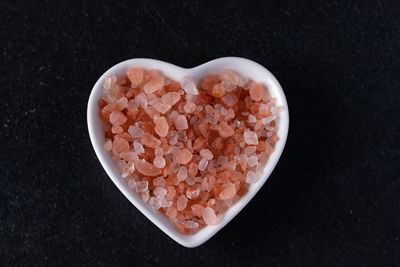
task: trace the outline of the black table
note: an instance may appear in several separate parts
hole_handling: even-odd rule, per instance
[[[301,3],[297,1],[208,3],[197,1],[118,1],[112,5],[98,1],[66,1],[61,4],[54,1],[5,1],[0,2],[1,82],[0,97],[2,104],[0,119],[0,265],[173,265],[178,264],[206,266],[400,266],[400,181],[399,177],[400,83],[400,5],[398,1],[334,1]],[[89,140],[86,123],[86,104],[93,84],[106,69],[123,60],[138,57],[156,58],[186,67],[191,67],[221,56],[241,56],[257,61],[273,72],[284,87],[290,110],[290,130],[286,148],[272,176],[248,206],[228,225],[207,243],[195,249],[187,249],[175,243],[150,222],[124,198],[100,166]]]

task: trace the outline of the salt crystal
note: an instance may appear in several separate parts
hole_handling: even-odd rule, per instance
[[[248,119],[249,123],[255,123],[257,120],[255,116],[251,114],[248,116]]]
[[[169,92],[165,94],[164,93],[161,99],[162,99],[162,102],[171,106],[175,105],[180,99],[180,94],[176,92]]]
[[[163,114],[164,114],[169,110],[170,110],[171,107],[172,106],[164,103],[157,102],[154,106],[155,109],[159,112]]]
[[[133,126],[129,126],[128,131],[129,134],[134,138],[140,138],[142,137],[144,133],[143,129],[139,128],[141,127]]]
[[[184,181],[187,177],[187,168],[185,166],[181,166],[179,169],[178,174],[177,172],[177,177],[180,181]]]
[[[133,145],[134,145],[134,149],[137,155],[141,155],[139,154],[144,153],[144,148],[142,144],[136,141],[135,141]]]
[[[255,82],[251,82],[249,85],[249,92],[250,96],[254,101],[258,101],[262,100],[263,96],[263,89],[259,84]]]
[[[244,139],[245,143],[249,144],[250,145],[257,145],[258,143],[258,138],[256,133],[252,131],[246,131],[248,132],[244,132]]]
[[[215,158],[214,160],[210,161],[210,163],[209,163],[207,168],[208,172],[210,172],[211,173],[215,166],[216,162]]]
[[[189,220],[189,221],[184,222],[184,224],[185,228],[190,229],[194,229],[199,227],[199,223],[198,223],[194,221]]]
[[[153,163],[155,167],[160,168],[164,168],[166,164],[166,163],[165,159],[161,156],[158,156],[154,157]]]
[[[151,197],[149,201],[149,204],[154,208],[158,210],[161,206],[161,202],[160,199],[159,199],[156,197]]]
[[[194,178],[188,177],[185,181],[187,184],[191,186],[195,184],[196,182]]]
[[[220,123],[218,130],[220,135],[222,136],[220,137],[229,137],[233,135],[234,134],[234,130],[225,122],[221,122],[223,123]]]
[[[226,94],[226,95],[222,97],[222,100],[227,106],[232,107],[237,103],[237,99],[231,94]]]
[[[143,192],[147,190],[148,188],[148,181],[140,181],[136,183],[136,188],[137,192]]]
[[[175,145],[177,143],[178,139],[178,135],[175,131],[171,137],[170,136],[169,143],[171,145]]]
[[[112,143],[111,139],[107,139],[105,143],[104,144],[104,149],[107,151],[111,151],[112,147]]]
[[[178,131],[178,140],[186,142],[187,140],[187,138],[186,131]]]
[[[180,211],[184,210],[186,208],[188,200],[185,195],[180,195],[177,200],[177,210]]]
[[[178,115],[174,121],[174,124],[177,130],[184,130],[188,128],[188,125],[186,117],[183,115]]]
[[[185,113],[193,113],[196,109],[196,105],[193,103],[188,101],[188,102],[185,103],[183,109]]]
[[[156,178],[153,181],[153,185],[159,187],[164,187],[166,182],[164,178],[164,177],[161,176]]]
[[[254,155],[252,157],[251,155],[248,159],[248,166],[250,167],[254,167],[258,165],[258,157]]]
[[[223,200],[227,200],[232,198],[236,193],[236,189],[234,184],[230,183],[220,194],[219,197]]]
[[[133,190],[134,189],[136,188],[136,183],[133,179],[129,179],[127,183],[129,188]]]
[[[256,151],[256,146],[249,146],[245,148],[245,153],[248,157],[249,156],[255,153]]]
[[[166,137],[168,133],[169,129],[169,126],[167,121],[165,117],[161,116],[162,117],[159,117],[156,124],[154,129],[157,134],[161,137]]]
[[[162,197],[166,195],[167,194],[167,190],[165,188],[161,187],[158,187],[154,189],[153,194],[157,197]]]
[[[170,165],[170,170],[174,173],[175,173],[179,170],[180,166],[180,164],[175,161],[173,161]]]
[[[203,111],[203,107],[199,105],[200,106],[197,106],[196,110],[199,112]]]
[[[180,84],[182,88],[187,94],[198,95],[198,90],[192,78],[188,76],[184,76],[180,81]]]
[[[149,200],[149,190],[144,190],[146,191],[142,192],[142,199],[145,203],[146,202]]]
[[[207,160],[211,160],[213,159],[213,155],[211,151],[208,149],[203,149],[200,151],[200,155]]]
[[[144,93],[141,93],[135,97],[135,99],[142,108],[146,108],[148,104],[148,101]]]
[[[161,90],[164,84],[164,77],[162,76],[155,76],[157,77],[153,77],[147,84],[146,83],[143,89],[146,94],[154,93],[155,92]]]
[[[229,158],[225,156],[219,156],[218,159],[218,165],[222,166],[222,165],[226,164],[229,160]]]
[[[251,171],[248,171],[246,177],[246,183],[247,183],[251,184],[256,182],[257,181],[257,177],[255,172]]]
[[[217,222],[217,218],[215,212],[212,208],[208,207],[206,207],[203,212],[202,217],[204,221],[207,225],[215,225]]]
[[[129,162],[122,170],[122,172],[121,176],[124,178],[128,177],[130,175],[134,172],[135,168],[135,167],[133,162]]]
[[[193,156],[191,152],[186,148],[182,148],[184,149],[180,150],[176,157],[176,161],[181,164],[186,164],[191,160]]]
[[[206,168],[208,164],[208,160],[207,160],[204,158],[202,158],[199,163],[199,167],[198,165],[200,171],[204,171]]]

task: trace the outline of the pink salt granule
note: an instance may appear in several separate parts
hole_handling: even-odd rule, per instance
[[[188,235],[196,232],[208,225],[217,224],[223,213],[238,201],[247,192],[250,185],[257,182],[264,166],[278,141],[277,131],[279,114],[284,109],[276,105],[277,100],[271,97],[263,86],[231,70],[223,70],[219,73],[207,75],[197,83],[189,76],[182,77],[179,82],[169,79],[156,70],[146,70],[136,66],[126,69],[126,75],[120,76],[113,75],[105,78],[103,86],[103,95],[99,102],[105,136],[104,149],[112,154],[129,189],[139,194],[142,200],[168,217],[180,233]]]

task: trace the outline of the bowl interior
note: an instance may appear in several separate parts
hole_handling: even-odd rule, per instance
[[[210,238],[227,224],[253,197],[267,180],[279,159],[284,147],[287,137],[289,122],[288,109],[286,99],[282,89],[279,83],[276,79],[267,69],[255,62],[247,59],[234,57],[228,57],[226,58],[220,58],[206,63],[194,68],[187,69],[176,66],[172,64],[152,59],[142,59],[140,58],[128,60],[120,63],[107,70],[99,79],[94,86],[91,93],[88,104],[87,116],[89,133],[96,154],[105,170],[113,182],[125,196],[132,203],[149,219],[174,240],[184,246],[189,247],[194,247],[202,244]],[[230,69],[259,83],[265,87],[272,96],[277,98],[277,106],[283,106],[284,110],[280,114],[277,120],[277,134],[280,139],[274,149],[263,169],[263,173],[259,180],[250,186],[247,194],[241,197],[239,201],[225,212],[221,219],[220,223],[215,226],[208,226],[196,233],[190,236],[186,236],[179,233],[171,222],[160,212],[152,208],[127,186],[110,154],[103,149],[103,145],[105,141],[105,137],[102,129],[103,123],[99,115],[100,113],[98,102],[102,95],[102,85],[105,77],[115,74],[118,75],[124,75],[127,68],[135,66],[147,69],[158,69],[167,77],[173,80],[179,81],[183,76],[189,75],[197,82],[203,77],[208,74],[215,74],[224,69]]]

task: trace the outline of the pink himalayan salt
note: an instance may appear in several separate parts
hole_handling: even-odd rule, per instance
[[[194,221],[189,220],[189,221],[184,222],[184,224],[185,228],[190,229],[194,229],[198,227],[199,227],[199,223],[198,223]]]
[[[177,200],[177,210],[180,211],[184,210],[186,208],[188,200],[185,195],[180,195]]]
[[[239,159],[239,163],[242,170],[245,171],[247,167],[248,159],[246,154],[240,154]]]
[[[227,106],[232,107],[237,103],[237,100],[232,94],[228,94],[224,96],[223,95],[222,100]]]
[[[118,111],[112,111],[110,115],[110,123],[113,125],[120,125],[124,124],[127,120],[127,118],[122,112]]]
[[[226,122],[222,122],[222,124],[221,122],[218,128],[219,133],[221,137],[229,137],[233,135],[234,135],[234,131],[231,126],[229,126]]]
[[[162,76],[155,76],[157,77],[153,77],[143,88],[145,93],[148,94],[153,93],[157,91],[161,90],[164,84],[164,77]]]
[[[215,225],[217,222],[217,218],[214,209],[210,208],[211,207],[206,207],[203,212],[202,217],[204,221],[207,225]]]
[[[176,159],[177,163],[182,164],[187,164],[191,160],[193,156],[191,152],[186,148],[182,148],[184,149],[180,150],[176,156]]]
[[[157,197],[162,197],[166,195],[167,194],[167,190],[165,188],[161,187],[158,187],[154,189],[153,194]]]
[[[143,145],[141,143],[134,141],[133,145],[135,153],[138,155],[139,155],[145,152]]]
[[[231,183],[231,184],[224,189],[220,194],[219,196],[222,200],[226,200],[230,199],[236,195],[236,190],[235,185]]]
[[[208,164],[208,160],[207,160],[204,158],[203,157],[200,161],[198,167],[199,165],[199,170],[202,171],[204,171],[206,168]]]
[[[112,150],[114,154],[118,154],[122,152],[128,152],[129,150],[129,142],[122,138],[114,138],[113,144],[112,146]]]
[[[125,166],[122,170],[121,175],[124,179],[125,178],[133,174],[133,173],[135,169],[134,163],[133,162],[129,162],[129,163],[125,165]]]
[[[129,134],[134,138],[140,138],[142,137],[144,133],[143,129],[139,128],[141,127],[133,126],[129,126],[128,131]]]
[[[142,144],[152,148],[154,148],[158,147],[161,143],[161,141],[153,136],[154,135],[147,134],[149,133],[144,133],[142,137],[141,138],[141,142]]]
[[[259,84],[255,82],[251,82],[249,85],[249,92],[251,99],[253,99],[255,101],[261,101],[263,97],[263,89]]]
[[[258,138],[256,133],[252,131],[247,131],[245,132],[244,133],[244,142],[249,145],[257,145],[258,143]]]
[[[121,133],[123,132],[123,128],[119,125],[113,125],[113,127],[111,129],[112,133],[116,134]]]
[[[164,187],[166,182],[164,178],[164,177],[161,176],[156,178],[153,181],[153,185],[159,187]]]
[[[185,166],[181,166],[179,169],[178,174],[177,172],[177,177],[180,181],[184,181],[187,177],[187,168]]]
[[[196,105],[193,103],[189,101],[184,105],[184,111],[187,113],[193,113],[196,109]]]
[[[197,164],[193,162],[189,165],[188,172],[188,176],[193,178],[197,175],[198,171],[198,164]]]
[[[128,78],[131,82],[133,88],[135,88],[142,82],[143,76],[143,70],[140,68],[132,67],[134,68],[129,68],[127,71],[127,76]]]
[[[149,194],[149,190],[145,190],[147,191],[142,192],[141,197],[142,195],[142,199],[145,203],[146,202],[149,200],[150,195]]]
[[[180,81],[181,86],[184,91],[188,94],[194,95],[198,95],[199,93],[197,88],[192,78],[188,76],[184,76]]]
[[[164,93],[161,99],[162,99],[162,102],[171,106],[175,105],[180,99],[181,95],[179,93],[175,92],[169,92],[165,94]]]
[[[196,216],[199,217],[201,217],[204,211],[204,207],[198,204],[195,204],[191,206],[192,213]]]
[[[200,152],[200,154],[203,158],[207,160],[211,160],[213,159],[213,155],[211,151],[208,149],[202,149]]]
[[[140,181],[136,183],[136,188],[137,192],[145,192],[148,188],[148,182],[146,181]]]
[[[157,111],[163,114],[164,114],[168,111],[169,111],[171,107],[172,106],[164,103],[162,103],[159,102],[155,104],[154,107]]]
[[[166,163],[165,159],[161,156],[156,156],[153,161],[153,165],[158,168],[164,168],[166,164]]]
[[[169,129],[169,126],[167,121],[165,117],[161,116],[162,117],[159,117],[156,124],[155,129],[154,129],[157,134],[161,137],[166,137],[168,133]]]
[[[159,198],[155,197],[151,197],[149,201],[149,204],[154,208],[158,210],[161,206],[161,202]]]
[[[256,173],[252,171],[248,171],[246,177],[246,181],[245,179],[246,183],[247,183],[251,184],[256,182],[258,178],[257,179]]]
[[[175,218],[177,215],[177,210],[173,207],[169,207],[166,212],[166,215],[171,218]]]
[[[161,174],[162,173],[161,169],[160,169],[156,167],[152,164],[144,160],[139,160],[135,161],[135,166],[138,171],[142,174],[148,176],[157,176]]]
[[[104,144],[104,149],[107,151],[111,151],[112,147],[112,141],[109,139],[108,138]]]
[[[189,199],[197,199],[200,193],[200,190],[196,188],[190,187],[186,190],[186,197]]]
[[[177,130],[184,130],[188,128],[188,125],[186,117],[183,115],[178,115],[174,121],[174,124]]]

